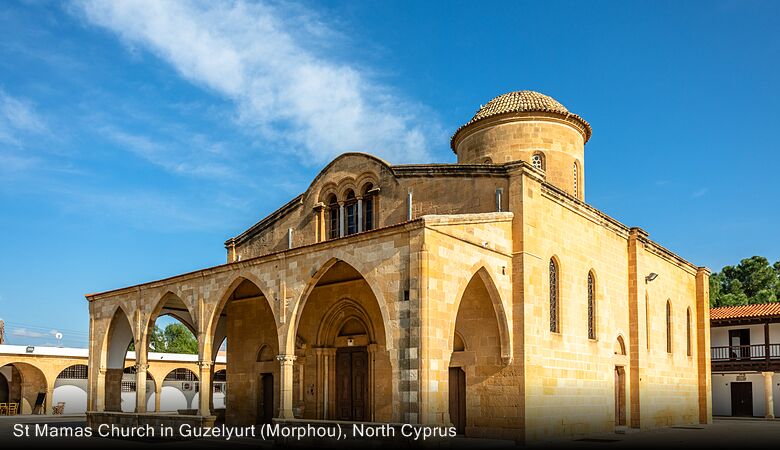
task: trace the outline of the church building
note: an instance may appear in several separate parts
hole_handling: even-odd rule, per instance
[[[585,146],[593,132],[589,123],[551,97],[532,91],[517,91],[495,97],[454,133],[451,144],[457,163],[395,165],[364,153],[344,153],[322,169],[304,192],[226,243],[227,263],[122,289],[87,295],[90,314],[89,423],[136,423],[162,421],[236,425],[327,420],[454,426],[459,434],[530,442],[631,428],[644,429],[711,422],[708,269],[692,264],[652,240],[644,229],[623,225],[586,202]],[[200,392],[210,392],[216,354],[227,339],[225,409],[215,408],[209,395],[201,395],[194,414],[162,418],[148,411],[143,381],[138,383],[135,413],[118,413],[122,377],[128,345],[147,349],[150,329],[160,315],[173,315],[192,330],[199,342],[198,380]],[[136,378],[146,380],[147,353],[136,353]]]

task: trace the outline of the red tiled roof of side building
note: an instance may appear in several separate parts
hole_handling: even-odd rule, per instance
[[[776,316],[780,316],[780,302],[774,303],[757,304],[737,306],[718,307],[710,309],[710,320],[716,320],[742,318]]]

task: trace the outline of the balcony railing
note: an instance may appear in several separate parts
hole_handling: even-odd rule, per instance
[[[711,347],[711,358],[714,370],[722,369],[724,370],[733,369],[755,369],[780,364],[780,343],[773,343],[771,344],[763,344]]]

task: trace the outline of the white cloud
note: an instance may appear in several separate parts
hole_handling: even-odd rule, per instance
[[[138,156],[173,173],[218,179],[231,176],[233,171],[230,167],[219,162],[220,146],[206,142],[202,136],[196,135],[188,139],[188,142],[158,142],[147,136],[129,133],[109,126],[99,128],[103,135]],[[193,147],[197,147],[199,151],[193,151]]]
[[[356,66],[340,62],[324,53],[336,34],[316,18],[297,9],[287,9],[262,3],[232,2],[161,2],[153,0],[134,0],[107,2],[92,0],[80,0],[75,5],[88,21],[116,33],[129,46],[147,49],[170,64],[186,79],[233,101],[241,124],[258,133],[277,149],[295,152],[308,162],[322,163],[344,151],[369,151],[396,162],[421,161],[429,159],[428,144],[432,136],[441,137],[440,129],[420,105],[406,100],[372,79]]]
[[[708,193],[709,189],[709,188],[704,187],[697,190],[692,193],[691,196],[693,198],[700,198],[704,196]]]
[[[23,99],[11,96],[0,88],[0,143],[4,142],[16,146],[20,146],[19,135],[25,133],[39,133],[45,131],[46,128],[41,118],[37,115],[32,106],[29,102]]]
[[[10,334],[17,337],[38,338],[46,337],[49,335],[46,333],[44,333],[27,329],[28,328],[14,328]]]

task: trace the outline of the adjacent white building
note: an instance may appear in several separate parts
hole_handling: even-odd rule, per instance
[[[713,416],[733,416],[774,418],[776,411],[780,411],[780,375],[774,374],[780,370],[780,303],[714,308],[710,309],[711,331],[712,388]]]

